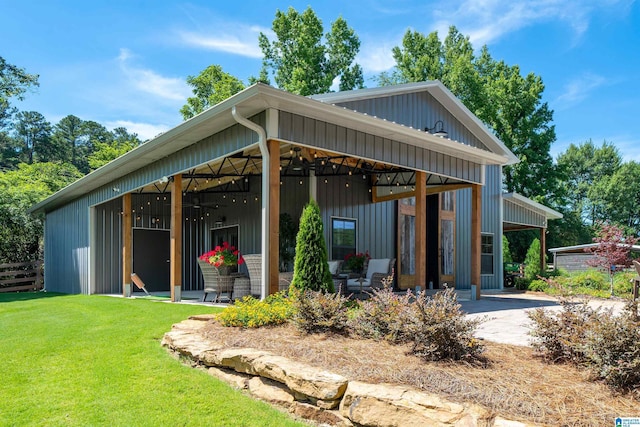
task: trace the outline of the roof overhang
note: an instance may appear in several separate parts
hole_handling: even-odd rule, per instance
[[[293,94],[259,83],[251,86],[194,117],[163,133],[73,183],[32,207],[29,212],[47,211],[69,202],[113,181],[170,155],[236,123],[231,114],[231,109],[235,106],[241,115],[249,117],[271,108],[325,121],[378,136],[395,140],[416,146],[425,147],[433,151],[472,161],[481,164],[506,165],[513,159],[511,151],[499,149],[496,153],[432,135],[426,132],[314,99]],[[455,104],[449,97],[450,93],[437,81],[433,86],[434,93],[441,93],[440,97],[450,104]],[[478,121],[472,113],[465,109],[468,116],[466,122],[472,125]],[[406,86],[404,90],[411,91]]]
[[[596,247],[600,244],[596,243],[592,243],[588,244],[585,244],[570,246],[547,249],[553,253],[561,253],[565,252],[578,253],[583,252],[587,249]],[[640,252],[640,245],[632,245],[629,249],[633,252]]]
[[[547,220],[561,219],[564,216],[560,213],[544,205],[534,201],[526,197],[514,192],[503,194],[503,200],[510,201],[526,209],[532,210],[540,214],[544,215]]]

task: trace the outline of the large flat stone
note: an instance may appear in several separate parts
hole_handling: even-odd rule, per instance
[[[251,394],[263,400],[279,404],[289,404],[295,401],[293,394],[287,387],[280,383],[269,379],[257,376],[252,378],[248,382],[248,388]]]
[[[409,387],[385,384],[377,385],[351,381],[348,386],[340,406],[340,413],[356,424],[367,426],[384,427],[417,426],[456,426],[460,427],[473,426],[488,426],[491,422],[491,417],[488,411],[475,406],[467,409],[462,405],[446,401],[439,397]]]
[[[209,374],[237,388],[242,389],[248,389],[248,383],[252,376],[229,369],[216,367],[211,367],[207,369]]]
[[[287,385],[290,389],[318,400],[327,401],[337,401],[342,397],[347,386],[347,379],[342,376],[297,362],[284,357],[272,355],[265,355],[258,358],[254,359],[252,363],[254,372],[258,375],[275,380]],[[328,406],[338,406],[336,405],[328,404]]]

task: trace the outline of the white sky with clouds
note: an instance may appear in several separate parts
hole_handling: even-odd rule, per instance
[[[219,64],[226,71],[245,81],[260,71],[261,55],[257,41],[260,31],[268,34],[276,9],[285,5],[268,0],[240,9],[236,3],[195,0],[187,3],[159,0],[152,2],[132,2],[121,0],[85,2],[64,0],[52,2],[0,0],[0,53],[8,62],[40,75],[40,87],[18,107],[42,112],[53,123],[70,113],[86,120],[95,120],[110,127],[123,126],[147,139],[180,123],[179,110],[191,92],[184,80],[212,64]],[[552,150],[555,156],[570,144],[592,139],[599,144],[605,139],[615,144],[627,160],[640,161],[640,122],[638,115],[640,100],[640,6],[633,0],[518,0],[386,1],[378,0],[351,2],[329,0],[321,2],[291,1],[291,5],[301,12],[310,4],[327,28],[337,16],[342,15],[361,38],[361,48],[357,60],[364,68],[367,87],[375,86],[372,77],[394,65],[391,48],[399,44],[408,27],[426,34],[436,29],[443,38],[450,24],[456,25],[463,34],[469,35],[476,49],[487,43],[493,57],[521,67],[523,73],[533,72],[541,76],[546,86],[544,99],[554,111],[554,122],[558,139]]]

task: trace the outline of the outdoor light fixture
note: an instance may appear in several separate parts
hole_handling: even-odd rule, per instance
[[[297,147],[294,148],[295,154],[295,155],[292,159],[292,170],[297,171],[301,171],[303,168],[303,159],[301,153],[301,148]]]
[[[431,133],[435,136],[438,136],[444,138],[448,137],[448,133],[444,130],[443,125],[443,120],[439,120],[435,122],[434,126],[430,128],[428,127],[424,128],[425,132],[427,132]],[[440,125],[438,128],[438,124]]]

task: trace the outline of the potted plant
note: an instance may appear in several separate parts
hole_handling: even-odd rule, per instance
[[[355,273],[360,274],[362,273],[366,260],[367,262],[370,258],[368,251],[363,252],[365,253],[359,252],[361,253],[350,253],[345,256],[344,261],[346,269],[350,270]]]
[[[244,261],[240,253],[236,248],[225,241],[219,246],[217,246],[212,250],[203,254],[199,258],[217,268],[221,276],[226,276],[230,274],[232,268],[243,263]]]

